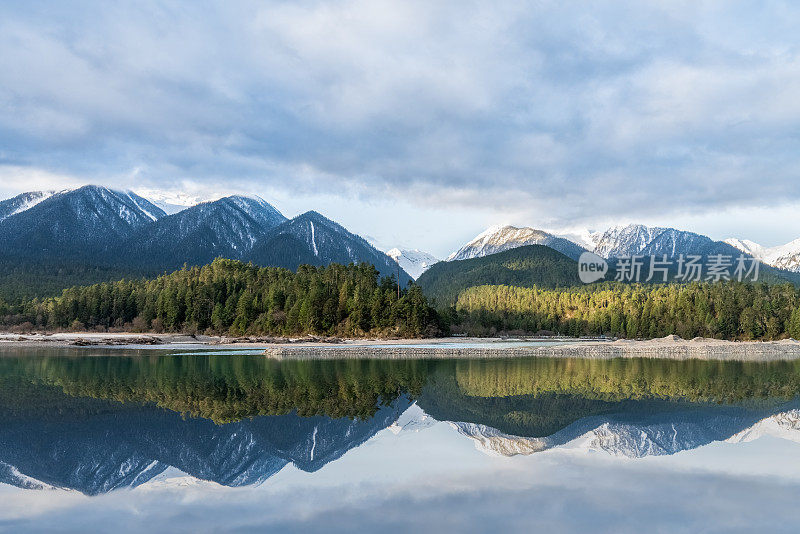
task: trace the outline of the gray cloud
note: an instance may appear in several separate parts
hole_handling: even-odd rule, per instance
[[[639,214],[797,200],[800,62],[796,32],[800,9],[788,2],[756,3],[682,2],[575,3],[532,1],[503,6],[474,2],[392,2],[354,0],[337,2],[207,3],[8,3],[0,8],[0,163],[98,180],[135,175],[136,183],[170,188],[186,180],[244,188],[254,185],[304,192],[347,190],[364,196],[401,195],[412,201],[536,211],[557,222],[614,213],[635,216]]]

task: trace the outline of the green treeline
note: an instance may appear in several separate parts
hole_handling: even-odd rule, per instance
[[[290,335],[307,334],[353,336],[373,335],[428,336],[438,333],[437,317],[418,286],[411,285],[399,293],[393,277],[380,278],[374,266],[364,264],[344,266],[333,264],[326,267],[300,266],[296,272],[280,268],[261,268],[235,261],[219,259],[206,266],[187,268],[150,280],[128,280],[67,289],[58,297],[26,301],[13,306],[0,301],[0,321],[7,325],[27,323],[35,327],[52,329],[123,328],[141,331],[205,332],[236,335]]]
[[[350,337],[371,336],[431,337],[447,330],[485,336],[503,332],[535,333],[544,332],[575,336],[604,334],[627,338],[653,338],[673,334],[689,339],[697,336],[740,340],[800,338],[800,290],[791,284],[756,284],[733,282],[677,284],[623,284],[610,282],[574,287],[521,287],[510,285],[477,285],[460,290],[452,306],[435,311],[418,285],[411,284],[398,295],[398,286],[392,277],[379,278],[376,268],[365,264],[344,266],[333,264],[326,267],[300,266],[296,273],[282,268],[261,268],[235,261],[219,259],[206,266],[187,268],[150,280],[125,280],[67,289],[60,296],[8,304],[0,300],[0,325],[56,330],[109,329],[139,331],[288,336],[310,334]],[[536,267],[510,262],[505,268],[520,267],[522,273]]]
[[[800,339],[800,291],[791,284],[776,285],[724,282],[656,285],[622,284],[611,283],[562,289],[523,288],[501,285],[472,287],[460,293],[455,306],[444,313],[447,322],[473,333],[491,333],[497,331],[549,331],[565,335],[610,335],[628,338],[652,338],[675,334],[687,339],[699,336],[726,339],[777,339],[790,336]]]

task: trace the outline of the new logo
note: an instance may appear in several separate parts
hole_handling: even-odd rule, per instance
[[[598,255],[591,252],[583,252],[578,260],[579,276],[581,282],[588,284],[604,278],[608,270],[608,264],[605,259]]]

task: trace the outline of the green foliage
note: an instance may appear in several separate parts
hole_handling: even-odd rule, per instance
[[[628,338],[651,338],[675,334],[687,339],[699,336],[726,339],[777,339],[789,336],[800,337],[800,292],[791,284],[775,285],[726,282],[720,283],[664,284],[660,285],[609,283],[556,290],[534,287],[528,288],[503,285],[487,285],[468,288],[459,294],[455,306],[445,313],[446,319],[466,330],[478,333],[515,330],[529,332],[550,331],[564,335],[610,335]]]
[[[35,261],[2,259],[0,263],[0,297],[11,302],[27,299],[57,296],[66,288],[77,285],[88,285],[97,283],[147,275],[158,275],[158,271],[144,271],[131,268],[127,269],[93,265],[84,262],[67,260],[53,261]]]
[[[480,285],[506,285],[520,287],[565,287],[579,284],[577,262],[547,246],[539,245],[531,245],[513,249],[483,257],[457,261],[437,263],[420,276],[417,282],[428,297],[434,300],[439,306],[449,306],[453,304],[460,293],[467,288]]]
[[[333,264],[326,267],[300,266],[296,273],[280,268],[261,268],[235,261],[219,259],[207,266],[187,268],[151,280],[123,281],[66,289],[60,296],[43,300],[34,299],[14,306],[0,304],[0,320],[7,325],[29,322],[37,327],[55,329],[82,326],[89,328],[123,327],[157,331],[188,332],[206,331],[234,335],[296,335],[307,334],[352,336],[373,335],[429,336],[438,332],[436,313],[428,304],[419,287],[412,285],[399,293],[393,277],[378,278],[378,272],[373,266],[365,264],[344,266]]]

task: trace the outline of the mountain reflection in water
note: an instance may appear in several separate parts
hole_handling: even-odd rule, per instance
[[[19,350],[0,359],[0,481],[23,488],[69,488],[91,495],[142,485],[170,468],[225,486],[259,485],[289,464],[313,473],[388,427],[392,432],[423,431],[438,421],[446,421],[483,451],[501,455],[530,454],[554,448],[593,450],[634,458],[672,454],[722,440],[747,441],[765,432],[800,441],[800,364],[793,362],[755,363],[707,361],[534,359],[458,361],[272,361],[259,356],[114,352],[75,356],[74,352],[51,350]]]

